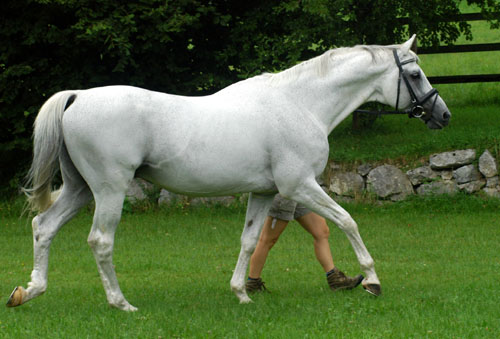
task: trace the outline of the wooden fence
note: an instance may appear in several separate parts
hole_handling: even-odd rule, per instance
[[[454,53],[475,52],[500,51],[500,43],[487,43],[483,44],[472,44],[462,45],[440,46],[425,48],[418,48],[418,54],[431,54]],[[484,82],[500,82],[500,74],[476,74],[472,75],[435,76],[429,76],[428,79],[433,84],[448,84],[461,83]],[[468,13],[466,14],[461,14],[447,18],[446,21],[450,22],[455,21],[483,21],[488,19],[481,13]],[[492,16],[499,18],[500,13],[492,13]]]

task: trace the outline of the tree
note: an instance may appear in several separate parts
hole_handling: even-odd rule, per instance
[[[454,42],[462,33],[471,39],[470,28],[466,23],[441,22],[442,18],[459,12],[459,0],[376,0],[372,1],[350,0],[257,0],[250,2],[223,0],[140,0],[124,2],[105,0],[5,0],[2,4],[0,35],[0,105],[0,181],[3,188],[9,181],[13,186],[29,164],[31,152],[31,126],[41,104],[52,94],[63,89],[92,87],[115,84],[128,84],[165,92],[187,95],[199,95],[211,93],[236,81],[259,73],[281,70],[318,54],[332,47],[368,43],[382,44],[400,42],[408,37],[409,26],[419,33],[419,41],[426,46]],[[489,13],[500,10],[497,0],[468,0]],[[402,25],[401,17],[409,19],[409,25]],[[491,23],[498,26],[498,20]]]

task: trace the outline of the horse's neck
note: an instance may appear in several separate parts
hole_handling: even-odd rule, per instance
[[[377,82],[382,74],[388,67],[385,58],[374,63],[372,57],[368,52],[360,50],[344,54],[333,60],[325,75],[319,76],[313,72],[298,77],[295,81],[289,83],[290,90],[296,100],[300,101],[300,107],[303,107],[320,122],[328,134],[353,111],[364,103],[370,101],[380,101]]]

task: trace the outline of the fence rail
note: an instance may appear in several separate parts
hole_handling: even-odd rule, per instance
[[[440,19],[440,22],[448,22],[471,21],[482,21],[497,18],[500,16],[500,12],[492,12],[487,14],[479,13],[462,13],[454,15],[451,15],[445,18]],[[399,19],[401,24],[410,24],[409,18],[405,17]]]
[[[472,44],[429,47],[421,47],[417,49],[418,54],[433,54],[456,53],[479,52],[500,51],[500,43],[484,43],[482,44]],[[500,82],[500,74],[477,74],[473,75],[464,75],[442,76],[429,76],[428,78],[431,83],[436,84],[452,84],[463,83],[486,82]],[[442,20],[447,22],[466,21],[482,21],[494,17],[500,17],[500,13],[494,12],[489,15],[485,15],[481,13],[468,13],[451,16]]]
[[[500,51],[500,43],[485,43],[481,44],[453,45],[447,46],[425,47],[419,47],[417,50],[418,54],[435,54],[477,52],[496,51]],[[466,83],[489,82],[500,82],[500,74],[476,74],[472,75],[433,76],[429,76],[428,79],[431,84],[451,84]],[[454,15],[442,20],[444,22],[471,21],[481,21],[500,17],[500,12],[496,12],[485,15],[481,13],[470,13]],[[358,114],[375,114],[379,115],[384,114],[390,114],[393,112],[383,111],[355,110],[353,116],[353,129],[359,129],[359,118]],[[402,24],[410,24],[408,18],[401,18],[400,20]]]
[[[431,47],[425,48],[427,47],[418,47],[418,54],[427,54],[456,53],[475,52],[496,51],[500,51],[500,43],[488,43],[484,44],[475,44],[455,45],[443,46]]]
[[[429,76],[428,79],[431,84],[449,84],[466,83],[489,82],[500,82],[500,74],[478,74],[476,75],[466,75],[444,76]]]

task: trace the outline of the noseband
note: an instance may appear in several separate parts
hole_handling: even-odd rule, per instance
[[[430,120],[438,97],[438,89],[433,88],[420,98],[416,94],[408,78],[409,75],[406,73],[402,66],[412,62],[416,62],[415,58],[408,59],[400,62],[400,60],[395,49],[394,48],[393,53],[397,65],[399,69],[398,86],[396,105],[396,111],[398,111],[400,93],[401,85],[401,79],[403,79],[409,92],[411,98],[412,106],[406,112],[410,117],[419,118],[426,122]],[[423,105],[429,100],[433,97],[435,96],[431,109],[429,113],[425,112]]]

